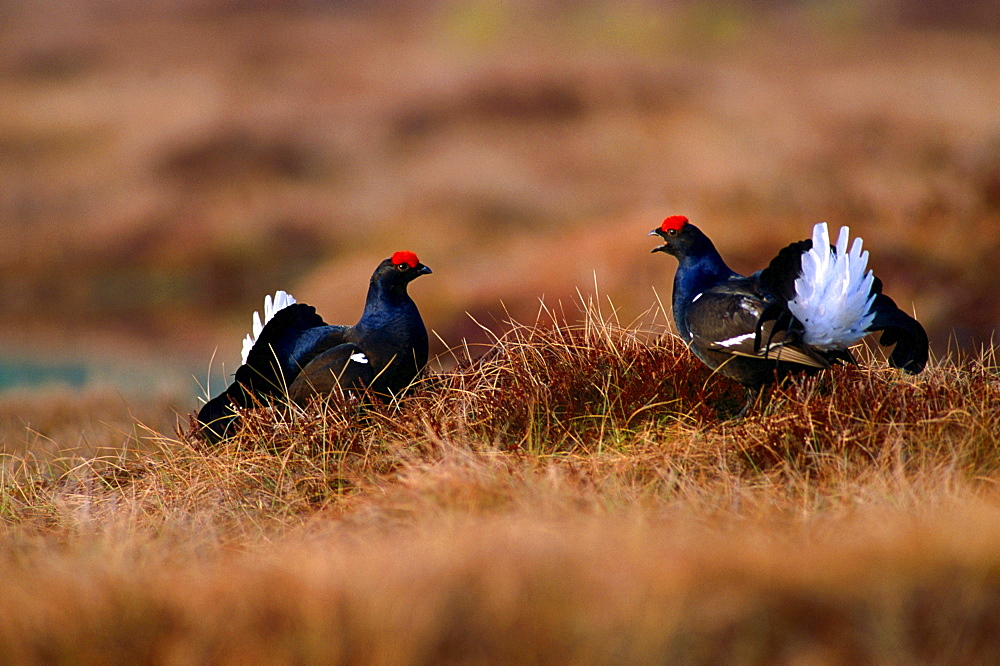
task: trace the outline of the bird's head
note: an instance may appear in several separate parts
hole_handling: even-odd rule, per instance
[[[416,254],[410,251],[397,251],[389,258],[380,263],[372,277],[373,281],[377,280],[386,284],[405,287],[408,283],[420,276],[432,273],[431,269],[420,262]]]
[[[680,215],[673,215],[664,219],[661,225],[649,232],[649,236],[659,236],[665,243],[656,247],[650,252],[664,252],[676,256],[684,255],[696,236],[696,227],[690,224],[687,217]]]

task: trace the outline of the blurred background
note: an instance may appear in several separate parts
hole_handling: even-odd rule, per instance
[[[410,287],[428,326],[448,345],[484,340],[476,321],[500,331],[505,318],[534,322],[540,300],[574,318],[580,298],[596,291],[626,325],[668,298],[676,261],[648,251],[656,244],[645,235],[668,214],[686,214],[712,237],[735,270],[752,272],[823,219],[861,235],[889,295],[924,322],[937,355],[990,343],[1000,323],[1000,6],[989,0],[568,2],[560,1],[387,2],[184,0],[168,3],[109,0],[4,0],[0,13],[0,389],[104,382],[125,394],[170,390],[193,399],[212,367],[213,393],[238,365],[242,339],[265,293],[285,288],[336,324],[358,320],[372,268],[397,249],[414,250],[435,272]]]

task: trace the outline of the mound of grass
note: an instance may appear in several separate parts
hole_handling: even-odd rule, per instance
[[[3,661],[132,659],[363,662],[436,661],[880,661],[993,660],[1000,654],[997,501],[1000,377],[993,352],[937,362],[917,378],[902,376],[862,348],[863,364],[785,382],[744,421],[724,421],[742,399],[742,388],[706,370],[675,337],[644,334],[605,319],[589,307],[581,325],[559,320],[512,326],[477,360],[456,352],[456,368],[426,377],[413,394],[387,406],[321,399],[303,408],[279,404],[246,411],[237,435],[216,447],[199,440],[193,426],[171,436],[148,428],[118,454],[45,463],[9,456],[0,495],[4,538],[0,547],[0,601],[19,612],[0,629]]]

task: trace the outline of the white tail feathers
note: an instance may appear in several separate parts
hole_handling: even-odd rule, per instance
[[[849,227],[841,227],[835,250],[831,250],[827,225],[824,221],[813,226],[812,248],[801,256],[802,273],[795,281],[795,297],[788,302],[789,310],[804,326],[804,342],[821,350],[844,349],[860,341],[867,333],[866,329],[872,324],[875,314],[871,310],[874,300],[871,290],[874,278],[871,270],[867,271],[868,251],[862,251],[862,239],[856,238],[848,251]]]
[[[292,304],[296,303],[296,299],[292,296],[284,291],[279,290],[275,294],[273,298],[269,295],[265,296],[264,301],[264,317],[262,322],[259,312],[254,312],[252,328],[252,333],[247,335],[243,341],[242,358],[242,364],[246,363],[250,351],[259,337],[262,330],[269,320],[279,311]]]

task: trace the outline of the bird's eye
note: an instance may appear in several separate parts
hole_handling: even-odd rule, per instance
[[[409,267],[409,265],[405,263],[399,263],[401,264],[397,264],[397,266],[398,270],[403,271],[407,270]]]
[[[668,229],[667,233],[669,234],[667,235],[673,236],[677,234],[677,230],[675,229]]]

